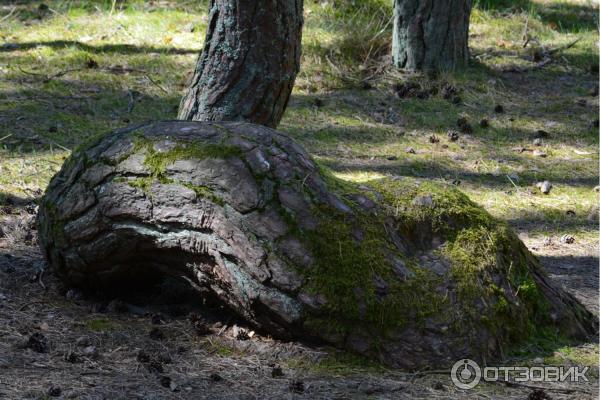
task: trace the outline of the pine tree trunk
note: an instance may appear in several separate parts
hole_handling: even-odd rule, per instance
[[[468,41],[469,19],[472,4],[472,0],[395,0],[394,6],[393,57],[393,62],[396,67],[412,70],[451,70],[466,65],[468,61]]]
[[[301,45],[302,11],[302,0],[212,0],[204,49],[199,58],[191,86],[180,104],[178,119],[201,121],[247,121],[271,127],[277,126],[287,105],[299,67]]]

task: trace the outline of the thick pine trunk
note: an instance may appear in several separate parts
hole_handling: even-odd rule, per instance
[[[212,0],[204,49],[199,58],[191,86],[180,104],[178,119],[201,121],[247,121],[271,127],[277,126],[287,105],[299,67],[302,23],[302,0]]]
[[[396,67],[412,70],[451,70],[466,65],[468,61],[468,41],[469,19],[472,4],[472,0],[395,0],[394,7],[393,56],[393,62]]]

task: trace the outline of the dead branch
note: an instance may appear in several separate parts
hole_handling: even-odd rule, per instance
[[[557,48],[548,49],[547,52],[548,55],[554,54],[568,49],[572,47],[582,39],[580,38],[578,38],[573,41],[565,45],[556,47]]]
[[[527,16],[526,18],[524,30],[522,37],[523,42],[524,40],[523,48],[525,48],[529,42],[530,41],[529,32],[528,33],[529,27],[528,23],[529,21],[529,17]]]
[[[129,90],[128,93],[129,100],[128,104],[127,113],[130,114],[133,110],[135,105],[135,101],[134,96],[131,90]]]
[[[531,66],[527,67],[523,67],[511,66],[502,70],[502,72],[507,72],[520,73],[532,71],[543,68],[545,66],[552,62],[552,58],[547,58]]]
[[[18,7],[14,6],[7,15],[0,19],[0,23],[4,23],[3,22],[11,17],[17,9],[17,8]]]

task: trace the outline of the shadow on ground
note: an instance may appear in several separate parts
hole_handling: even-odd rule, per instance
[[[562,285],[590,310],[597,316],[599,313],[598,294],[600,287],[598,273],[599,258],[594,256],[551,255],[539,256],[540,261],[547,273],[551,276],[552,280]]]
[[[82,50],[92,53],[119,53],[124,55],[161,53],[162,54],[198,54],[201,49],[189,49],[170,47],[162,47],[144,46],[125,44],[115,44],[93,45],[87,44],[79,41],[69,40],[55,40],[53,41],[25,42],[9,42],[0,46],[0,52],[5,52],[24,51],[42,47],[48,47],[56,49],[60,49],[68,47],[76,47]]]

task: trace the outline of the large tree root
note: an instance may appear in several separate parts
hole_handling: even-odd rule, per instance
[[[203,295],[213,296],[254,325],[279,337],[319,340],[380,360],[390,366],[410,368],[447,365],[463,357],[490,360],[513,344],[539,334],[555,333],[582,338],[597,332],[596,320],[571,296],[551,284],[534,258],[507,226],[493,218],[456,189],[406,180],[381,180],[358,186],[338,179],[316,165],[306,152],[286,135],[264,127],[243,123],[202,123],[177,121],[156,123],[111,133],[73,153],[48,187],[39,212],[40,241],[49,262],[59,276],[73,286],[102,289],[139,282],[158,271],[187,281]]]

